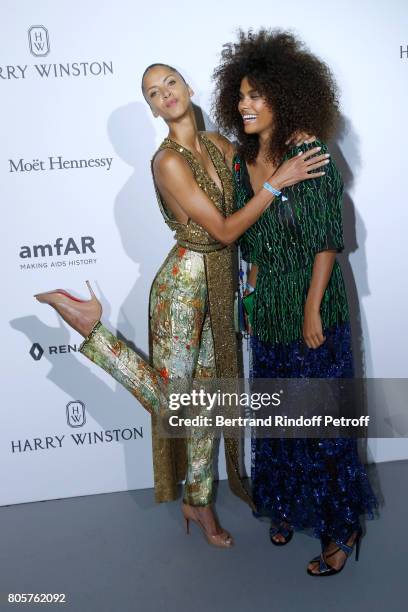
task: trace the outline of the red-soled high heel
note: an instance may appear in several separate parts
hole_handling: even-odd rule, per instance
[[[102,313],[102,307],[93,290],[89,282],[90,281],[86,281],[91,296],[91,300],[82,300],[73,296],[62,289],[40,293],[34,296],[39,302],[48,304],[53,307],[64,320],[69,325],[83,336],[87,337],[95,325],[100,320]]]

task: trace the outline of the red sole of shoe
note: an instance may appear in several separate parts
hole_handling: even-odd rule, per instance
[[[54,291],[53,291],[37,294],[33,297],[39,298],[42,296],[50,295],[55,293],[63,295],[68,298],[76,302],[82,303],[86,300],[82,300],[71,295],[65,291],[63,290],[56,290]]]

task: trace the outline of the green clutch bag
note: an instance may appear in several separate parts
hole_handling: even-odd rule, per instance
[[[241,299],[250,324],[252,327],[253,323],[253,315],[254,297],[255,291],[254,291]]]

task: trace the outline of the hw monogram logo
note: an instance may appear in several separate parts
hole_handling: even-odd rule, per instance
[[[28,31],[29,46],[31,54],[38,57],[43,57],[49,54],[50,48],[48,31],[45,27],[41,25],[31,26]]]
[[[67,421],[68,425],[74,428],[81,427],[86,423],[85,407],[84,403],[78,400],[69,402],[66,407]]]

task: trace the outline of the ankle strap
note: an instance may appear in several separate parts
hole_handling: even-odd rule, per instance
[[[324,554],[325,558],[329,558],[341,550],[345,553],[347,557],[352,553],[354,545],[350,546],[340,541],[334,540],[334,541],[338,547],[333,551],[329,553],[325,552]]]

